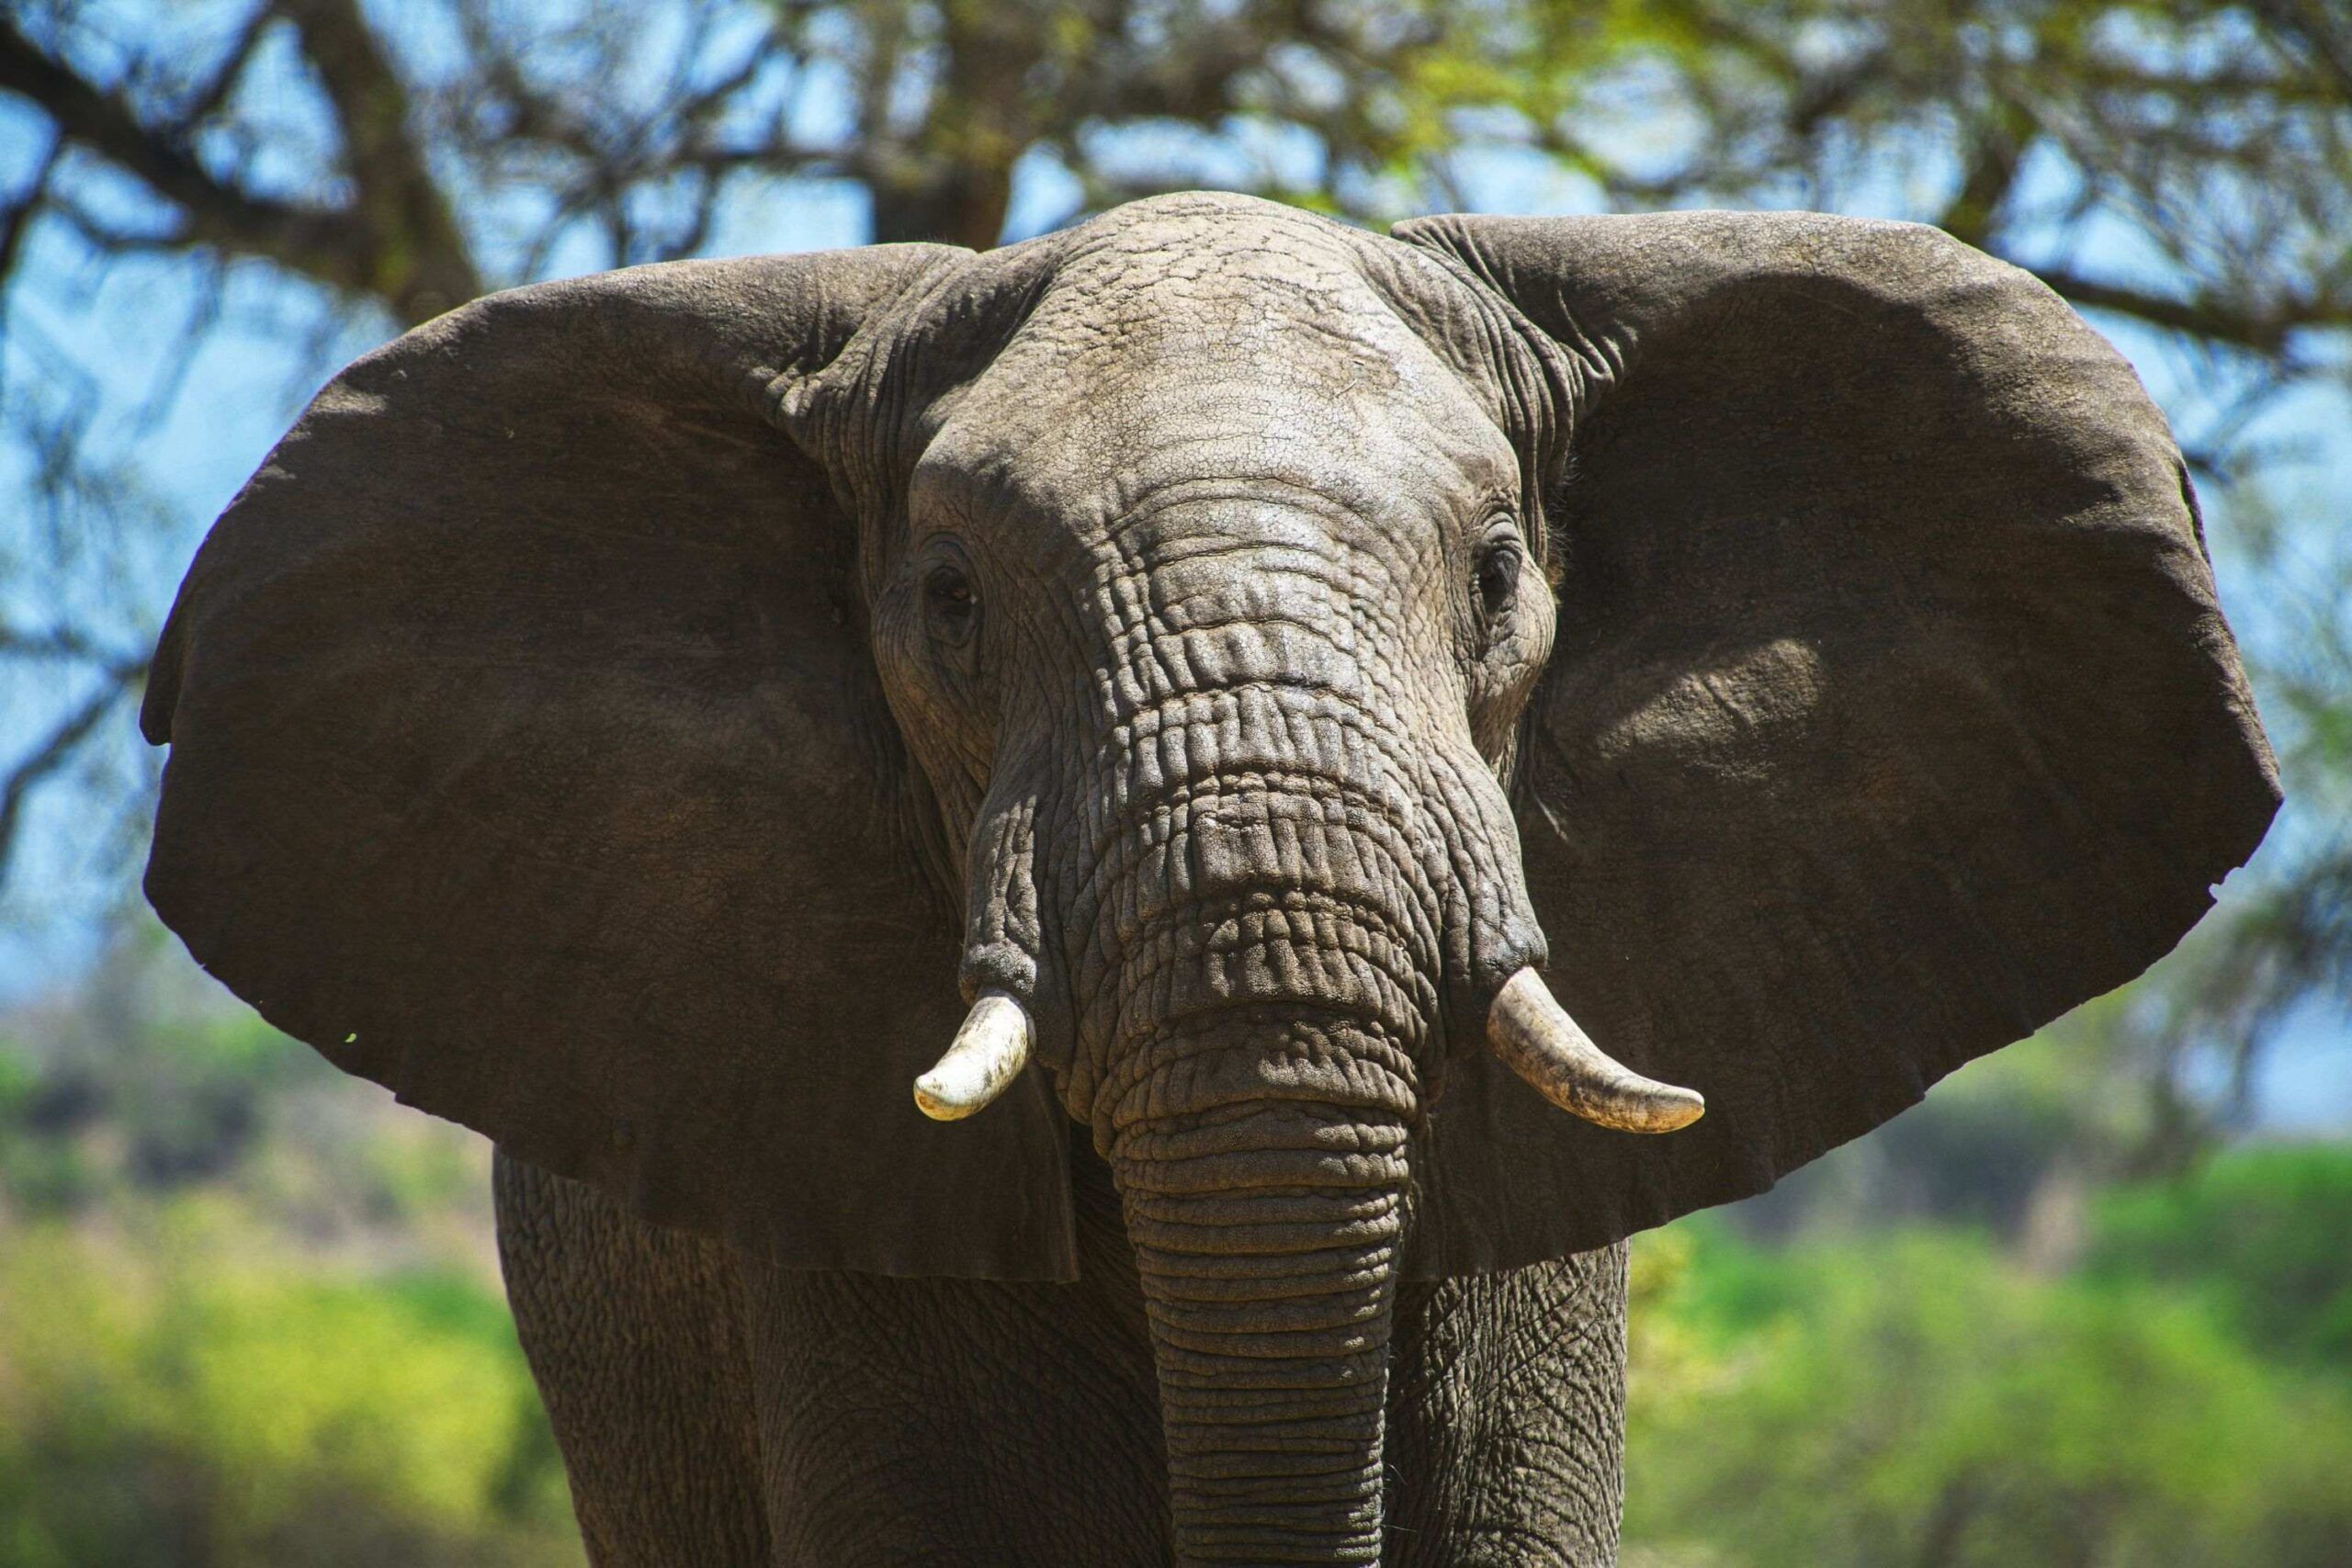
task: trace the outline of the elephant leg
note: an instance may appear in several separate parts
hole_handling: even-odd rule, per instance
[[[1081,1280],[1069,1284],[922,1280],[748,1268],[762,1434],[778,1568],[1165,1568],[1170,1560],[1167,1476],[1151,1350],[1136,1270],[1106,1168],[1080,1139],[1072,1159]]]
[[[500,1256],[518,1334],[547,1407],[570,1479],[574,1507],[592,1563],[605,1568],[762,1568],[773,1561],[760,1484],[760,1461],[743,1321],[743,1288],[733,1256],[718,1244],[649,1225],[593,1188],[541,1172],[501,1151],[492,1167]]]
[[[1389,1416],[1391,1529],[1385,1561],[1396,1568],[1607,1568],[1616,1562],[1622,1505],[1627,1247],[1620,1245],[1522,1269],[1406,1286],[1400,1292]]]

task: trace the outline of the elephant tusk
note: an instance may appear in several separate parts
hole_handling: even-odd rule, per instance
[[[992,989],[981,992],[946,1051],[933,1068],[914,1080],[914,1098],[922,1113],[937,1121],[955,1121],[972,1115],[990,1104],[1023,1069],[1031,1054],[1033,1029],[1023,1003],[1004,991]]]
[[[1632,1071],[1602,1052],[1564,1010],[1532,968],[1522,968],[1504,986],[1489,1010],[1487,1038],[1499,1057],[1549,1102],[1595,1124],[1623,1131],[1655,1134],[1675,1131],[1698,1120],[1704,1111],[1703,1099],[1693,1090],[1652,1080]]]

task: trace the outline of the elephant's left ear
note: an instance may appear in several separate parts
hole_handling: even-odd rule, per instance
[[[1062,1113],[1034,1073],[986,1116],[950,1129],[920,1115],[909,1089],[960,1021],[957,921],[917,872],[922,814],[880,696],[853,577],[858,531],[775,406],[828,365],[849,366],[967,253],[935,245],[656,265],[494,295],[426,324],[351,367],[329,384],[223,515],[198,556],[162,637],[142,721],[150,739],[171,743],[146,885],[154,907],[203,964],[275,1023],[418,1106],[481,1130],[527,1163],[603,1187],[642,1216],[723,1236],[788,1264],[899,1274],[1051,1278],[1073,1273]]]
[[[2215,590],[2184,467],[2165,423],[2122,359],[2044,286],[1930,229],[1807,215],[1689,214],[1560,220],[1437,218],[1398,231],[1503,297],[1552,367],[1566,435],[1548,510],[1559,583],[1558,638],[1521,745],[1519,825],[1555,992],[1605,1050],[1646,1074],[1703,1093],[1705,1119],[1661,1138],[1600,1131],[1557,1114],[1493,1062],[1461,1063],[1432,1118],[1427,1270],[1490,1268],[1594,1245],[1747,1193],[1912,1105],[1939,1077],[2140,974],[2207,910],[2212,885],[2255,851],[2279,800],[2274,768]]]

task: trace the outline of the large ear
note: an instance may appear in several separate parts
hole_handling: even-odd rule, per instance
[[[146,889],[198,960],[278,1026],[424,1109],[479,1129],[529,1163],[608,1189],[649,1219],[703,1230],[797,1265],[903,1274],[1068,1279],[1074,1272],[1062,1112],[1034,1073],[986,1115],[950,1129],[921,1116],[909,1089],[960,1022],[957,922],[921,874],[903,754],[883,706],[853,584],[854,526],[772,412],[797,380],[857,344],[858,329],[966,254],[909,246],[633,270],[494,296],[427,324],[354,365],[324,390],[218,524],[191,570],[163,637],[143,722],[151,739],[172,742]]]
[[[2221,613],[2183,466],[2164,421],[2120,357],[2038,281],[1929,229],[1809,215],[1685,214],[1560,220],[1435,219],[1399,229],[1508,300],[1552,365],[1566,435],[1548,507],[1560,583],[1557,643],[1521,739],[1518,822],[1557,996],[1611,1055],[1706,1097],[1703,1121],[1659,1138],[1601,1131],[1558,1114],[1494,1062],[1464,1063],[1432,1117],[1427,1272],[1497,1267],[1601,1244],[1699,1207],[1741,1197],[1911,1105],[1943,1074],[2141,973],[2209,908],[2211,886],[2254,852],[2279,799],[2272,761]]]

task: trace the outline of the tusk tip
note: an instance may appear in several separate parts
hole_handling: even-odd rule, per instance
[[[1655,1080],[1631,1070],[1601,1051],[1559,1004],[1532,968],[1522,968],[1501,988],[1489,1010],[1488,1035],[1496,1053],[1537,1092],[1553,1104],[1594,1124],[1623,1132],[1650,1134],[1674,1132],[1699,1121],[1705,1110],[1702,1096],[1689,1089]]]
[[[944,1055],[913,1082],[914,1100],[922,1113],[936,1122],[962,1120],[988,1107],[1018,1077],[1029,1060],[1032,1043],[1031,1026],[1025,1010],[1017,999],[999,990],[989,990],[978,998]]]
[[[956,1098],[949,1088],[938,1080],[935,1075],[927,1073],[914,1080],[913,1095],[916,1105],[926,1117],[938,1122],[950,1122],[964,1119],[978,1111],[985,1101],[975,1103]]]
[[[1626,1130],[1647,1134],[1661,1134],[1678,1131],[1698,1122],[1706,1111],[1703,1098],[1695,1091],[1676,1086],[1659,1085],[1645,1110],[1646,1113],[1641,1124],[1629,1126]]]

